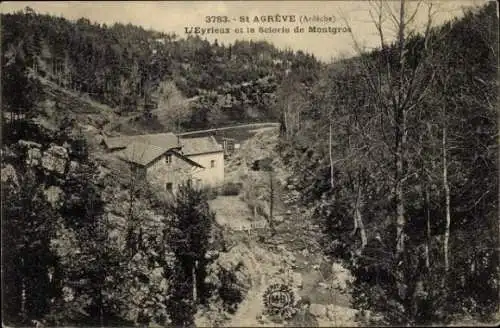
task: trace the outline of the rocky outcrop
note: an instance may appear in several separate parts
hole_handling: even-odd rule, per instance
[[[60,176],[66,174],[69,158],[67,147],[59,146],[52,143],[47,150],[42,150],[42,145],[35,142],[23,140],[19,140],[18,145],[25,151],[26,157],[26,164],[32,167],[40,167],[47,173],[56,174]]]
[[[44,150],[41,160],[41,165],[44,170],[61,175],[64,175],[66,172],[66,167],[69,160],[67,149],[61,146],[51,145],[45,152]]]

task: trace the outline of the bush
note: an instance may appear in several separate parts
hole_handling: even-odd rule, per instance
[[[203,189],[207,197],[207,200],[212,200],[216,198],[217,198],[218,194],[217,190],[214,188],[207,187]]]
[[[235,196],[239,195],[242,189],[243,185],[240,181],[240,183],[227,182],[229,183],[224,184],[220,189],[220,194],[224,196]]]

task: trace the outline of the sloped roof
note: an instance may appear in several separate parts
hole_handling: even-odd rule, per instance
[[[205,168],[203,166],[180,153],[173,150],[172,148],[166,149],[149,144],[146,144],[138,142],[134,142],[128,145],[125,149],[120,151],[117,155],[122,160],[143,166],[146,166],[152,162],[159,157],[168,152],[180,158],[189,165],[194,166],[201,168]]]
[[[178,146],[178,140],[176,134],[170,133],[149,134],[145,135],[129,136],[122,136],[116,137],[104,138],[104,142],[109,149],[114,149],[125,148],[129,145],[133,143],[140,143],[148,145],[148,144],[159,147],[167,149],[173,148]]]
[[[145,166],[169,150],[170,148],[159,147],[155,145],[138,142],[134,141],[126,146],[126,148],[120,152],[117,156],[121,159],[126,161]]]
[[[181,150],[184,155],[191,155],[207,153],[223,151],[222,145],[218,144],[216,140],[213,136],[208,137],[190,138],[181,138],[180,140],[181,146]]]

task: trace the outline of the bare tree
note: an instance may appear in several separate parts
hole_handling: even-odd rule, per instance
[[[372,4],[371,16],[380,38],[380,54],[378,63],[375,68],[367,60],[363,61],[365,76],[368,87],[374,99],[374,105],[385,117],[383,124],[387,120],[393,131],[392,148],[394,159],[394,167],[393,190],[395,205],[396,242],[396,256],[400,256],[404,250],[406,218],[405,207],[405,182],[413,173],[408,170],[406,163],[408,159],[408,117],[411,112],[420,105],[429,91],[433,74],[426,69],[428,53],[424,50],[422,58],[416,65],[408,65],[408,52],[407,35],[415,30],[410,28],[423,1],[417,2],[413,10],[409,12],[406,0],[400,0],[398,10],[393,9],[388,1],[378,1]],[[387,20],[396,31],[396,53],[392,53],[385,35]],[[433,13],[431,3],[428,9],[428,19],[424,34],[424,44],[428,44]],[[362,56],[365,52],[353,36],[355,49]]]

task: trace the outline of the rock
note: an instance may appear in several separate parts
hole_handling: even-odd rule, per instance
[[[353,281],[353,278],[350,272],[339,264],[340,263],[333,263],[332,266],[332,276],[334,277],[333,282],[332,281],[334,287],[338,289],[345,290],[347,287],[348,283]]]
[[[318,318],[327,318],[327,307],[325,306],[326,305],[313,303],[314,304],[311,304],[309,308],[309,312],[313,315]]]
[[[208,250],[205,255],[205,259],[209,260],[217,258],[219,254],[219,252],[215,250]]]
[[[302,253],[302,255],[306,257],[309,256],[309,252],[307,248],[306,248],[304,249],[303,249],[301,253]]]
[[[40,148],[43,146],[40,144],[35,142],[23,140],[19,140],[18,143],[21,146],[27,148]]]
[[[325,289],[329,289],[330,287],[329,285],[323,282],[319,282],[318,285],[320,288]]]
[[[47,151],[46,150],[43,154],[41,161],[42,166],[45,170],[63,175],[66,171],[66,165],[69,158],[67,151],[64,147],[52,145]]]
[[[94,135],[94,137],[93,137],[95,141],[96,144],[100,144],[102,143],[104,139],[102,135]]]
[[[59,202],[61,198],[62,190],[57,186],[49,186],[44,192],[46,196],[49,203],[55,208],[59,207]]]
[[[337,314],[338,310],[335,305],[331,304],[330,303],[327,307],[327,317],[331,320],[333,321],[337,319]]]
[[[317,264],[315,264],[312,266],[314,270],[319,270],[320,266]]]
[[[302,274],[298,272],[294,272],[292,276],[293,285],[301,289],[303,286],[303,279]]]
[[[75,161],[70,161],[68,172],[68,174],[75,173],[79,166],[79,163]]]
[[[327,306],[327,318],[331,321],[337,322],[341,322],[346,325],[351,325],[356,322],[356,318],[358,311],[354,309],[342,306],[334,305],[335,304],[330,304],[328,305]]]
[[[27,155],[27,159],[26,161],[28,165],[33,166],[39,166],[41,161],[42,156],[41,152],[39,148],[30,148],[28,151]]]
[[[152,270],[151,275],[152,279],[155,279],[156,282],[156,280],[161,281],[161,280],[163,276],[163,268],[161,267],[157,267]]]
[[[12,182],[14,186],[18,187],[19,185],[17,174],[13,166],[9,164],[8,164],[3,168],[1,170],[1,179],[2,183],[4,183],[10,181]]]

